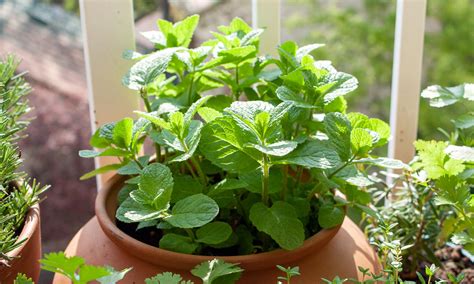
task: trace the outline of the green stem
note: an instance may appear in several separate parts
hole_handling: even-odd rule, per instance
[[[262,182],[262,202],[266,205],[268,205],[269,193],[269,172],[270,166],[268,162],[268,157],[265,155],[264,154],[263,160],[262,171],[263,169]]]
[[[192,99],[194,84],[194,72],[192,72],[188,75],[191,76],[191,83],[188,89],[188,103],[189,107],[191,105],[193,101]]]
[[[191,157],[190,160],[193,165],[195,168],[200,178],[203,185],[206,185],[207,183],[207,178],[202,169],[199,163],[196,159],[195,157]]]
[[[282,169],[283,173],[283,188],[281,194],[281,198],[284,202],[286,199],[286,198],[288,187],[288,165],[284,165]]]
[[[302,168],[304,167],[299,166],[297,170],[296,177],[296,184],[293,191],[293,195],[296,195],[296,193],[298,190],[300,186],[302,174],[304,169]]]
[[[235,100],[239,100],[239,89],[238,91],[239,87],[239,66],[237,63],[235,66],[235,75],[236,81],[235,79],[236,85],[236,90],[234,92]]]
[[[152,108],[146,92],[142,89],[140,92],[140,95],[143,101],[147,112],[152,112]],[[154,143],[154,146],[156,154],[156,158],[157,162],[161,162],[161,148],[159,144],[158,143]],[[158,131],[159,130],[156,125],[152,124],[153,129],[156,131]]]
[[[195,237],[193,232],[192,230],[188,228],[189,229],[184,229],[193,242],[195,241]]]
[[[307,196],[307,200],[311,200],[314,196],[319,190],[322,184],[319,182],[318,182]]]
[[[185,161],[184,163],[190,172],[194,179],[197,179],[197,177],[191,164],[189,163],[191,162]]]
[[[328,179],[332,178],[333,176],[342,170],[351,163],[355,159],[355,155],[352,157],[341,166],[333,172],[328,176]]]

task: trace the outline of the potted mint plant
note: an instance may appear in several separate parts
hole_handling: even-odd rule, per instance
[[[338,275],[358,278],[358,265],[374,271],[379,270],[376,257],[361,231],[344,215],[348,205],[370,213],[370,194],[364,189],[375,182],[367,173],[368,167],[403,168],[404,164],[399,161],[375,156],[371,150],[386,145],[391,131],[384,121],[357,113],[346,113],[345,95],[357,88],[358,82],[352,75],[336,70],[329,61],[316,59],[310,53],[324,45],[314,44],[300,47],[290,40],[277,47],[278,57],[259,55],[259,37],[263,30],[253,29],[238,17],[212,34],[214,38],[195,48],[189,48],[199,17],[195,15],[175,24],[159,19],[158,30],[142,34],[155,45],[156,51],[146,55],[131,51],[124,52],[124,57],[136,61],[123,80],[124,85],[137,92],[143,101],[146,110],[136,111],[137,119],[127,118],[101,126],[89,141],[96,150],[81,150],[80,155],[86,158],[105,156],[117,157],[118,163],[99,168],[83,176],[87,178],[109,171],[118,172],[99,192],[96,204],[96,219],[91,220],[71,242],[67,254],[83,256],[92,263],[142,268],[128,273],[128,281],[141,281],[159,271],[188,271],[200,262],[217,257],[232,263],[239,263],[245,271],[241,279],[245,283],[263,283],[274,280],[278,273],[276,264],[299,266],[305,281]],[[154,154],[141,154],[144,143],[153,144]]]
[[[39,185],[36,181],[30,182],[25,173],[18,170],[22,164],[17,142],[21,137],[20,133],[28,125],[28,121],[20,118],[30,110],[26,97],[32,88],[24,81],[23,74],[16,74],[19,61],[13,55],[9,55],[4,58],[0,58],[0,283],[12,283],[19,272],[37,280],[39,276],[40,268],[38,261],[41,255],[41,239],[39,205],[39,195],[48,188]]]

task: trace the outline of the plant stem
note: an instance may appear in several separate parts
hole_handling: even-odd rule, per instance
[[[286,198],[288,187],[288,165],[284,165],[282,169],[283,173],[283,188],[281,194],[281,198],[284,202],[286,199]]]
[[[186,232],[193,242],[194,242],[195,238],[193,231],[190,229],[189,228],[185,229]]]
[[[296,184],[294,188],[293,195],[295,195],[299,188],[300,187],[301,179],[303,171],[303,167],[299,166],[298,167],[296,175]]]
[[[328,176],[328,179],[332,178],[333,176],[342,170],[351,163],[355,159],[355,155],[353,156],[341,166],[333,172]]]
[[[207,183],[207,178],[202,169],[200,166],[199,162],[197,161],[195,157],[191,157],[190,160],[192,164],[195,168],[200,178],[203,185],[206,185]]]
[[[307,196],[307,199],[310,200],[313,198],[316,193],[320,188],[322,184],[319,181],[310,192]]]
[[[152,112],[151,104],[145,91],[143,90],[144,89],[140,90],[140,95],[143,101],[147,112]],[[156,160],[157,162],[161,162],[161,148],[159,144],[158,143],[154,143],[154,146],[156,154]],[[153,129],[156,131],[160,130],[155,126],[157,125],[152,124]]]
[[[236,88],[237,88],[234,92],[235,100],[239,100],[239,90],[238,92],[239,86],[239,64],[236,64],[235,67],[235,76]]]
[[[267,155],[265,155],[264,154],[263,159],[262,172],[263,170],[262,179],[262,202],[266,205],[268,206],[269,192],[269,172],[270,166],[268,162],[268,158]]]

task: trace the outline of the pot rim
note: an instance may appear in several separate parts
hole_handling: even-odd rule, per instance
[[[199,263],[217,258],[230,263],[238,263],[240,267],[246,270],[256,270],[268,268],[273,268],[277,265],[282,265],[302,258],[312,253],[316,252],[327,244],[338,232],[342,225],[337,226],[329,229],[323,229],[311,237],[305,240],[302,246],[290,251],[278,249],[268,252],[247,255],[227,256],[215,256],[193,255],[174,252],[158,248],[147,244],[133,238],[118,228],[115,223],[115,212],[117,208],[117,194],[127,177],[115,174],[99,189],[95,204],[95,213],[101,228],[107,237],[121,249],[125,252],[145,261],[156,265],[165,268],[184,270],[189,270],[195,267]]]
[[[32,236],[39,227],[40,219],[40,214],[39,201],[29,208],[25,216],[23,227],[15,243],[23,242],[19,246],[14,249],[6,254],[7,256],[15,258],[22,255],[21,254],[24,248],[30,241]],[[0,260],[0,264],[6,264],[5,260]],[[18,184],[18,181],[14,181],[15,184]]]

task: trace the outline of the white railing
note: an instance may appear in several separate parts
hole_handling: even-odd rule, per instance
[[[121,79],[130,66],[128,62],[121,59],[122,51],[135,48],[133,5],[132,0],[80,0],[81,17],[84,39],[84,48],[89,96],[92,131],[102,124],[120,119],[125,116],[131,116],[133,111],[139,107],[138,97],[121,85]],[[414,156],[413,142],[416,138],[418,119],[423,49],[424,30],[426,10],[426,0],[397,0],[397,11],[395,37],[390,124],[392,128],[392,139],[389,145],[389,156],[407,162]],[[252,0],[252,14],[254,27],[265,27],[266,31],[262,37],[261,42],[262,52],[271,54],[275,52],[275,46],[280,42],[280,14],[281,0]],[[111,161],[105,158],[96,159],[96,166],[107,164]],[[99,177],[98,184],[102,183]]]

